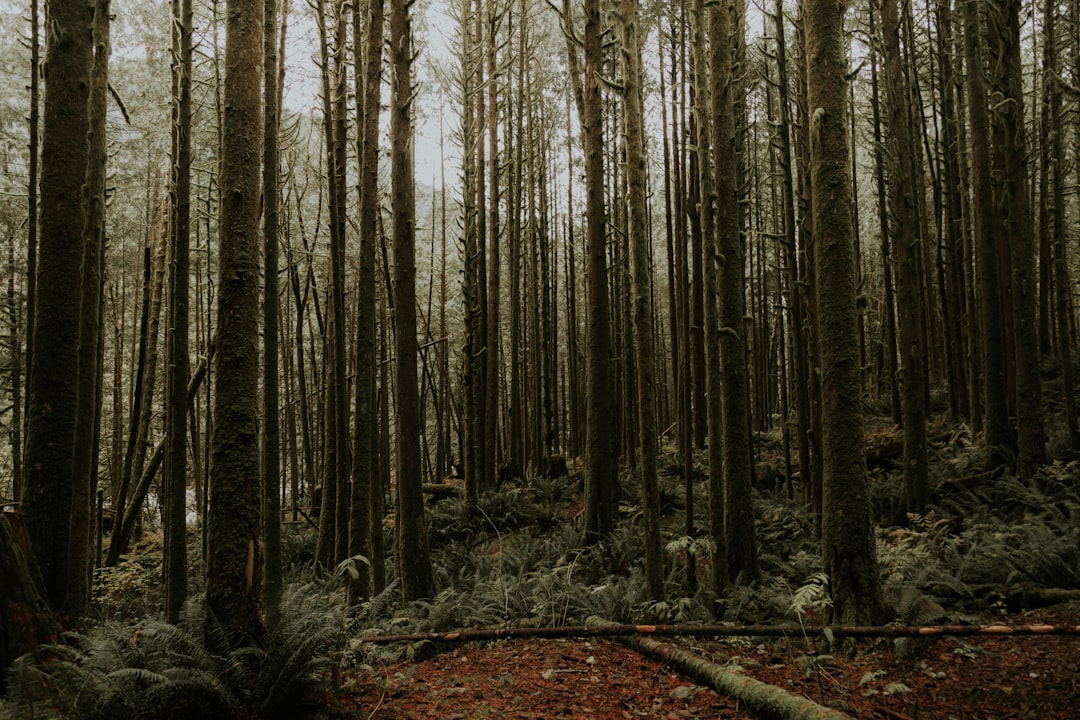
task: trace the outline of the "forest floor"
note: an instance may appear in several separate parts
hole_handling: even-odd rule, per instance
[[[1016,636],[943,638],[924,641],[903,653],[891,642],[862,642],[853,649],[830,654],[821,644],[803,639],[707,641],[675,638],[671,643],[748,677],[767,682],[854,717],[893,720],[994,720],[1019,719],[1062,720],[1080,717],[1080,636]],[[434,657],[421,662],[392,659],[342,684],[342,714],[351,717],[391,720],[509,718],[619,720],[634,718],[757,718],[735,699],[714,692],[675,670],[610,640],[514,640],[447,646]],[[1020,614],[985,618],[1002,624],[1080,624],[1080,603],[1074,602]]]

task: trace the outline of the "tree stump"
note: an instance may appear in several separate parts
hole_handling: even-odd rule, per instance
[[[0,696],[6,691],[7,668],[16,658],[35,649],[38,645],[58,642],[61,629],[58,619],[49,607],[43,591],[43,581],[30,545],[30,538],[22,519],[16,512],[0,513]]]

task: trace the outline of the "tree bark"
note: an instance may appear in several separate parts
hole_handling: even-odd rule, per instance
[[[640,23],[638,0],[621,0],[622,56],[622,85],[627,184],[629,191],[627,200],[629,241],[631,251],[633,320],[634,324],[634,354],[637,367],[638,433],[642,506],[644,521],[646,587],[649,598],[654,601],[663,601],[665,576],[661,542],[660,497],[657,473],[656,373],[654,362],[654,330],[652,320],[652,291],[651,242],[649,235],[645,190],[647,181],[644,122],[641,85],[642,77]]]
[[[823,474],[822,519],[823,563],[830,580],[833,620],[850,625],[881,621],[886,614],[879,578],[872,534],[865,461],[856,328],[856,301],[854,256],[849,205],[851,201],[846,126],[846,62],[843,27],[846,2],[833,0],[808,0],[805,21],[811,146],[810,153],[815,261],[817,272],[818,326],[822,395],[822,458]]]
[[[37,271],[32,364],[29,369],[25,493],[22,511],[41,567],[50,604],[57,609],[67,609],[68,567],[76,411],[78,383],[80,282],[84,243],[72,240],[83,236],[86,210],[81,198],[87,170],[88,94],[92,49],[90,6],[79,0],[58,0],[48,5],[46,23],[45,91],[41,167],[41,232]]]
[[[930,489],[927,462],[926,406],[924,400],[927,361],[921,304],[919,298],[920,279],[919,248],[926,238],[919,239],[918,211],[913,194],[915,188],[914,177],[919,170],[915,163],[914,143],[915,131],[911,125],[908,110],[909,93],[906,84],[900,46],[900,20],[895,0],[883,0],[881,9],[888,105],[888,120],[892,167],[889,179],[890,201],[894,224],[893,229],[900,268],[899,274],[900,340],[901,345],[904,448],[903,477],[904,509],[910,513],[924,513],[930,501]]]
[[[357,53],[357,95],[361,112],[358,118],[358,156],[360,165],[359,208],[360,229],[355,397],[352,476],[352,510],[350,524],[350,557],[362,555],[370,559],[373,509],[370,496],[381,491],[381,483],[377,483],[376,445],[378,436],[378,420],[376,387],[375,266],[378,202],[378,139],[384,36],[384,0],[369,0],[367,4],[366,40],[364,54]],[[350,584],[349,596],[352,602],[368,598],[370,591],[370,565],[359,561],[357,578]],[[354,38],[358,38],[359,22],[354,16]]]
[[[720,357],[722,413],[721,444],[722,457],[724,546],[728,557],[728,578],[750,583],[759,577],[752,502],[751,475],[753,471],[746,357],[748,323],[745,318],[744,273],[745,243],[740,215],[739,186],[741,180],[738,161],[741,142],[737,134],[737,87],[740,75],[733,56],[743,32],[741,8],[734,0],[727,0],[712,8],[709,23],[712,117],[715,124],[713,164],[717,197],[715,251],[711,256],[720,267],[719,275],[715,277],[719,306],[711,302],[705,312],[719,312],[717,327]],[[710,465],[710,474],[718,470]]]
[[[59,643],[62,628],[58,619],[50,609],[45,594],[41,572],[37,565],[26,526],[18,514],[7,512],[0,514],[0,667],[8,668],[15,659],[41,645]],[[4,672],[0,677],[0,695],[4,694],[8,673]]]
[[[212,458],[208,524],[207,595],[208,610],[224,628],[240,637],[256,637],[263,631],[259,607],[261,592],[260,473],[258,435],[258,387],[259,249],[257,244],[261,191],[262,115],[261,88],[263,60],[264,0],[227,0],[223,139],[221,174],[218,303],[217,313],[218,349],[215,358],[216,391],[213,410]]]
[[[262,413],[260,458],[262,487],[261,508],[264,543],[264,606],[268,624],[273,625],[277,622],[282,589],[281,522],[280,404],[279,399],[279,287],[278,283],[280,191],[279,186],[279,149],[280,77],[284,72],[283,61],[279,66],[278,45],[278,0],[265,0],[263,38],[263,167],[262,184],[263,206],[263,280]]]
[[[585,541],[591,543],[603,539],[613,530],[618,509],[617,437],[609,312],[607,250],[607,219],[604,198],[604,141],[600,77],[603,59],[603,33],[599,0],[585,0],[584,65],[580,108],[585,160],[586,224],[586,251],[588,343],[586,362],[586,410]],[[572,46],[570,55],[576,59],[577,48]]]
[[[187,594],[187,537],[186,514],[187,462],[187,389],[189,369],[189,282],[191,163],[191,139],[192,5],[190,0],[172,0],[173,66],[173,165],[172,169],[169,295],[169,320],[167,329],[168,369],[166,400],[166,438],[167,456],[163,497],[164,529],[164,577],[166,622],[177,623]]]
[[[714,589],[719,592],[728,585],[729,577],[727,562],[723,476],[723,431],[722,380],[720,355],[719,288],[717,226],[718,207],[713,168],[713,113],[711,99],[714,89],[710,79],[713,70],[706,48],[706,29],[708,18],[703,0],[695,0],[692,4],[692,45],[696,74],[694,116],[697,122],[697,161],[701,203],[699,211],[704,257],[698,263],[704,265],[704,320],[706,411],[708,434],[710,535],[714,545],[712,563]]]
[[[420,444],[419,401],[417,374],[415,231],[414,166],[412,135],[412,58],[411,0],[391,0],[389,17],[391,84],[391,109],[390,128],[393,231],[395,320],[394,324],[397,458],[396,554],[403,595],[406,601],[434,597],[435,589],[424,523]]]

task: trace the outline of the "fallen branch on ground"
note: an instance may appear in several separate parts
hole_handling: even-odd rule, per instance
[[[1017,626],[993,625],[870,626],[754,625],[652,625],[613,624],[601,626],[518,627],[391,635],[364,635],[359,641],[374,644],[427,641],[440,642],[463,642],[484,641],[513,638],[574,638],[654,635],[660,636],[715,637],[754,636],[761,637],[815,637],[822,636],[862,638],[899,637],[940,637],[980,635],[997,636],[1007,635],[1016,636],[1051,635],[1080,636],[1080,625],[1027,625]]]
[[[849,715],[820,705],[803,696],[793,694],[779,687],[733,672],[702,657],[668,644],[649,638],[623,635],[618,640],[650,658],[669,664],[684,674],[707,685],[717,692],[736,699],[757,715],[784,720],[851,720]],[[586,621],[591,627],[616,628],[621,626],[593,616]]]

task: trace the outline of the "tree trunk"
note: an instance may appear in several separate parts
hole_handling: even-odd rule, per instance
[[[166,396],[166,438],[167,456],[163,497],[165,614],[167,622],[177,623],[187,594],[187,538],[186,515],[187,461],[187,389],[189,369],[189,285],[191,162],[191,137],[192,5],[190,0],[172,0],[173,25],[173,113],[172,219],[170,237],[169,320],[166,332],[169,359]]]
[[[41,232],[37,272],[32,364],[29,370],[25,493],[22,512],[40,564],[50,605],[58,609],[67,609],[68,559],[73,496],[72,476],[78,382],[80,282],[84,243],[72,240],[83,236],[86,209],[81,201],[87,166],[88,92],[92,55],[90,6],[78,0],[58,0],[48,5],[46,51],[44,64],[45,90],[41,169]]]
[[[599,0],[585,0],[584,65],[580,106],[585,160],[586,212],[586,253],[588,345],[586,363],[586,408],[585,541],[591,543],[603,539],[613,530],[618,510],[617,446],[618,442],[612,372],[612,351],[609,315],[606,216],[604,197],[604,140],[600,79],[603,57],[603,33]],[[570,68],[575,77],[576,47],[569,53],[575,59]]]
[[[44,644],[53,644],[60,641],[61,625],[50,609],[44,593],[43,580],[35,559],[27,529],[20,516],[6,511],[0,515],[0,666],[7,669],[14,660]],[[6,670],[0,677],[0,696],[4,693],[8,676]]]
[[[659,603],[664,597],[664,574],[660,520],[660,495],[657,475],[656,374],[654,363],[654,330],[652,320],[651,242],[648,233],[648,211],[645,193],[647,179],[644,124],[641,83],[642,71],[638,0],[622,0],[622,92],[624,108],[624,134],[626,149],[626,171],[629,194],[627,199],[633,287],[634,353],[637,367],[638,435],[645,545],[645,571],[647,592],[650,599]]]
[[[357,327],[355,408],[352,474],[352,506],[349,556],[364,555],[370,562],[372,519],[371,495],[381,492],[381,484],[377,483],[376,445],[378,436],[378,419],[376,397],[375,256],[378,204],[378,137],[384,37],[384,0],[370,0],[367,4],[366,41],[364,54],[357,52],[357,94],[359,107],[357,153],[361,171],[359,191],[360,244]],[[350,585],[350,601],[355,603],[370,596],[370,564],[357,562],[357,577]],[[354,40],[359,38],[359,20],[354,16]]]
[[[974,217],[977,295],[980,299],[981,343],[985,416],[983,425],[986,448],[986,467],[991,469],[1009,460],[1016,450],[1014,434],[1009,424],[1005,346],[1005,328],[1002,310],[1002,294],[994,231],[989,137],[988,100],[983,77],[986,64],[983,57],[980,27],[980,5],[973,3],[964,3],[964,55],[966,64],[970,134],[972,208]]]
[[[208,524],[207,593],[208,610],[224,628],[242,637],[255,637],[261,633],[260,602],[262,555],[260,544],[260,471],[258,437],[258,388],[259,248],[253,240],[258,236],[261,187],[262,119],[261,87],[263,62],[264,0],[227,0],[223,139],[222,155],[217,326],[218,348],[215,358],[216,391],[213,412],[212,458]]]
[[[919,238],[918,210],[913,194],[915,187],[914,176],[918,172],[913,145],[915,136],[908,111],[909,92],[906,86],[900,46],[900,22],[895,0],[883,0],[881,10],[892,168],[889,179],[890,201],[894,223],[893,229],[899,264],[900,343],[901,347],[904,445],[903,482],[904,509],[910,513],[924,513],[931,499],[927,464],[926,407],[924,397],[928,359],[924,344],[923,315],[919,296],[920,280],[919,247],[927,238]]]
[[[719,307],[711,302],[706,312],[719,312],[717,327],[720,357],[722,412],[722,454],[724,546],[727,553],[729,578],[751,583],[759,577],[752,502],[751,475],[753,471],[746,358],[747,332],[751,326],[745,321],[744,270],[745,243],[740,216],[739,187],[741,180],[738,161],[741,141],[738,135],[737,104],[743,103],[736,93],[740,72],[733,57],[733,50],[743,41],[742,5],[735,0],[728,0],[712,8],[709,22],[712,117],[715,124],[713,157],[717,206],[714,256],[720,269],[716,281]],[[710,473],[717,470],[710,464]]]
[[[713,116],[711,96],[714,91],[710,76],[714,69],[709,61],[705,41],[708,18],[703,0],[694,0],[692,7],[692,43],[696,73],[694,114],[697,122],[697,153],[701,202],[699,212],[705,257],[698,263],[704,265],[704,334],[706,365],[706,413],[708,433],[710,535],[715,546],[713,552],[713,586],[718,593],[729,584],[726,543],[723,474],[723,434],[722,383],[720,353],[718,246],[716,221],[719,214],[713,169]]]
[[[822,394],[822,464],[823,468],[822,527],[824,569],[830,578],[834,621],[849,625],[883,621],[886,613],[879,580],[872,534],[865,461],[862,453],[863,430],[856,329],[855,274],[850,212],[849,151],[846,134],[846,62],[843,27],[846,3],[829,0],[808,0],[805,17],[811,174],[815,263],[818,272],[817,305]]]
[[[1030,199],[1028,193],[1028,165],[1024,111],[1024,84],[1020,45],[1020,0],[1001,0],[993,4],[989,22],[991,47],[997,60],[993,65],[995,106],[992,119],[1006,141],[995,155],[995,165],[1004,184],[999,206],[999,230],[1008,241],[1007,252],[1011,269],[1013,324],[1013,347],[1016,378],[1017,471],[1022,477],[1031,478],[1046,459],[1046,440],[1043,426],[1039,369],[1040,358],[1037,328],[1037,304]]]
[[[389,22],[390,39],[391,95],[390,141],[391,150],[394,274],[396,427],[397,457],[396,556],[405,601],[434,597],[435,589],[424,524],[420,445],[419,400],[417,373],[415,233],[414,162],[412,143],[412,57],[411,3],[407,0],[391,0]]]
[[[263,206],[263,311],[261,456],[262,506],[261,510],[264,533],[264,606],[269,626],[277,623],[282,587],[281,528],[281,508],[280,491],[282,480],[280,457],[279,298],[278,273],[279,245],[279,210],[280,206],[278,138],[281,91],[280,81],[285,69],[278,56],[278,0],[264,0],[263,51],[264,55],[263,78],[263,167],[262,184]]]

